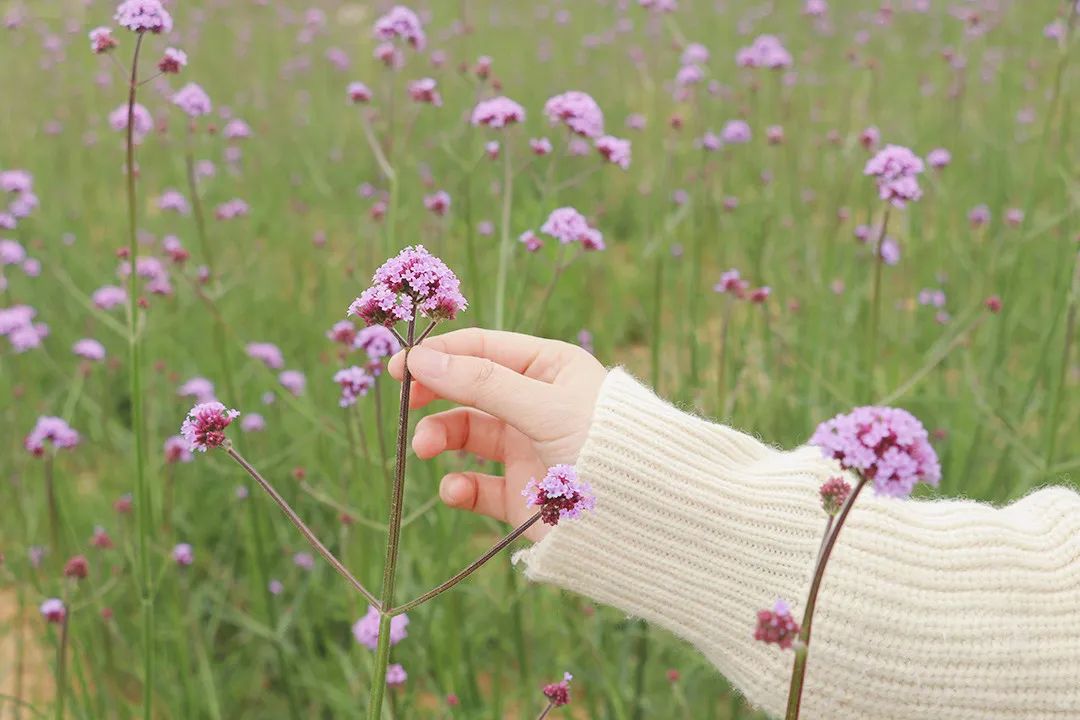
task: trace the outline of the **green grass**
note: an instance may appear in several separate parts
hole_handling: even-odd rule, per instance
[[[948,434],[936,443],[945,470],[940,495],[1007,501],[1049,482],[1070,482],[1080,468],[1078,351],[1066,359],[1067,326],[1078,302],[1077,42],[1063,48],[1041,36],[1055,3],[1009,3],[986,36],[970,36],[939,2],[931,14],[896,13],[889,28],[871,24],[856,1],[832,1],[833,35],[822,35],[790,2],[740,35],[738,27],[760,3],[684,1],[670,24],[631,4],[632,29],[586,50],[582,38],[611,32],[619,15],[614,2],[572,4],[566,26],[525,2],[431,2],[430,45],[448,54],[443,70],[410,51],[390,124],[387,73],[371,58],[371,7],[326,1],[328,27],[308,45],[296,44],[299,25],[282,26],[272,7],[190,0],[173,9],[191,64],[177,82],[195,81],[255,128],[237,175],[229,174],[220,135],[196,135],[195,158],[215,160],[219,173],[204,183],[207,209],[236,196],[252,205],[249,218],[207,224],[220,284],[211,286],[237,388],[226,404],[266,415],[267,432],[232,438],[370,588],[381,575],[388,490],[378,451],[374,397],[367,397],[350,425],[336,403],[334,350],[324,336],[391,249],[421,241],[456,269],[472,305],[458,325],[495,323],[502,164],[481,157],[488,138],[464,121],[482,90],[456,67],[489,54],[504,92],[527,108],[528,121],[499,137],[514,155],[511,239],[569,203],[602,229],[609,249],[578,261],[562,275],[544,317],[532,318],[552,274],[555,248],[528,257],[514,241],[506,299],[507,326],[572,341],[587,328],[603,363],[624,365],[673,400],[785,447],[802,443],[819,421],[853,405],[886,399]],[[120,71],[88,53],[85,31],[110,21],[113,3],[26,3],[37,16],[0,42],[8,102],[0,118],[0,167],[31,170],[42,207],[10,234],[44,264],[38,279],[9,267],[1,305],[32,304],[51,332],[41,349],[16,356],[0,339],[1,596],[26,614],[4,630],[4,646],[50,647],[60,638],[35,615],[39,600],[60,594],[57,567],[69,553],[87,552],[93,575],[72,594],[70,717],[134,717],[143,688],[136,524],[111,504],[135,485],[123,314],[93,311],[87,295],[115,278],[117,249],[126,244],[122,137],[104,119],[126,96]],[[151,297],[143,337],[145,417],[156,533],[150,539],[157,633],[154,647],[158,718],[277,718],[290,712],[278,654],[305,717],[357,717],[365,706],[372,653],[352,640],[350,626],[366,609],[324,563],[305,574],[290,561],[304,542],[264,497],[234,498],[245,476],[221,453],[175,468],[175,509],[170,532],[160,516],[166,473],[159,450],[190,405],[175,388],[191,376],[206,375],[224,392],[212,313],[189,281],[202,258],[193,218],[161,214],[152,199],[168,186],[186,191],[184,122],[151,82],[140,97],[167,132],[154,132],[139,148],[139,227],[158,237],[177,233],[193,255],[171,298]],[[537,686],[571,670],[581,717],[633,718],[640,627],[618,613],[548,587],[528,586],[503,556],[448,595],[411,613],[408,639],[393,650],[410,675],[404,692],[393,693],[397,717],[444,717],[447,692],[461,697],[454,718],[528,717],[543,707]],[[924,199],[889,219],[904,258],[883,272],[882,324],[871,378],[864,346],[873,263],[852,228],[881,215],[857,135],[866,125],[923,155],[939,145],[952,151],[952,166],[923,176]],[[497,537],[497,524],[429,504],[442,473],[470,462],[453,458],[409,466],[398,596],[413,597],[446,578]],[[654,627],[643,677],[643,717],[754,718],[695,651]],[[540,112],[547,97],[572,88],[590,92],[605,110],[609,132],[635,141],[629,172],[585,158],[532,159],[525,142],[544,134],[561,143]],[[56,458],[64,547],[33,571],[26,550],[48,540],[41,462],[22,450],[21,440],[40,414],[64,415],[84,437],[81,447]],[[376,89],[376,134],[394,138],[390,159],[399,178],[393,245],[356,190],[363,181],[387,189],[344,90],[356,78]],[[796,83],[734,67],[734,50],[764,32],[780,35],[795,57]],[[680,35],[712,50],[708,76],[723,86],[715,97],[700,86],[689,103],[670,100]],[[290,400],[270,373],[243,355],[244,342],[273,341],[309,380],[305,396]],[[710,288],[729,266],[774,291],[765,309],[740,303],[731,308],[725,352],[719,353],[726,298]],[[693,140],[739,116],[754,127],[753,143],[705,155]],[[111,358],[83,378],[69,346],[83,336],[102,340]],[[439,79],[443,108],[417,107],[404,96],[404,82],[429,74]],[[923,287],[944,289],[951,320],[943,325],[913,299]],[[441,221],[423,210],[422,196],[439,187],[453,195],[453,210]],[[293,469],[321,494],[353,510],[361,521],[345,527],[333,508],[302,490]],[[381,421],[391,444],[397,389],[384,378]],[[0,686],[14,696],[19,659],[7,650],[0,660]],[[177,541],[193,543],[197,563],[178,572],[168,554]],[[43,70],[42,35],[62,37],[66,56]],[[339,73],[322,56],[333,45],[351,54],[351,70]],[[96,524],[107,528],[117,548],[97,551],[86,543]],[[989,226],[970,229],[966,213],[983,202],[993,211]],[[261,567],[286,588],[268,607]],[[968,58],[958,73],[940,55],[947,45]],[[767,146],[764,128],[783,124],[786,143]],[[118,31],[120,63],[129,62],[134,37]],[[27,688],[52,670],[26,660]],[[22,698],[44,713],[52,707],[50,691]],[[642,133],[622,126],[632,111],[649,117]],[[1002,222],[1009,206],[1027,211],[1017,229]],[[998,316],[981,308],[991,293],[1005,301]],[[168,42],[148,37],[147,58],[154,60]],[[473,33],[447,32],[464,11]],[[310,60],[309,72],[283,71],[300,57]],[[677,188],[689,194],[682,208],[670,201]],[[476,231],[485,219],[496,224],[491,237]],[[1033,124],[1016,122],[1025,108],[1035,110]],[[0,698],[5,718],[18,703]],[[192,40],[195,15],[207,18]]]

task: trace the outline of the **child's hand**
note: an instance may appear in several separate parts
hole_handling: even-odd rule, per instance
[[[575,462],[588,433],[594,406],[607,370],[590,354],[576,345],[521,334],[470,328],[430,338],[409,353],[408,363],[414,379],[410,406],[421,407],[436,399],[447,399],[463,406],[422,418],[416,427],[411,445],[419,458],[430,459],[445,451],[463,450],[504,465],[506,478],[474,472],[450,473],[441,480],[440,496],[448,506],[474,511],[516,526],[532,515],[534,509],[527,507],[520,491],[531,478],[541,478],[550,465]],[[388,367],[394,378],[402,379],[404,352],[393,357]],[[537,522],[526,535],[538,541],[549,527]]]

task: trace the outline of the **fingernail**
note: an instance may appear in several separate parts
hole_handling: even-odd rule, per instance
[[[447,371],[450,359],[450,355],[421,346],[410,349],[408,356],[408,365],[411,371],[420,377],[431,379],[443,376]]]

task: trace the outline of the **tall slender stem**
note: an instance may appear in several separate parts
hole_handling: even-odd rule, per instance
[[[541,712],[537,717],[536,720],[544,720],[548,716],[550,712],[554,707],[554,700],[548,702],[548,704]]]
[[[345,579],[373,605],[378,602],[373,593],[367,590],[316,536],[287,502],[267,480],[230,445],[225,447],[227,454],[235,460],[260,486],[272,499],[275,503],[315,550]]]
[[[881,252],[886,233],[889,217],[889,206],[887,206],[882,221],[881,229],[874,247],[874,257],[875,269],[871,301],[869,328],[869,337],[866,348],[867,356],[867,381],[868,395],[873,395],[873,379],[876,362],[881,299],[881,283],[883,262]]]
[[[45,465],[44,469],[49,519],[50,540],[53,552],[57,558],[62,558],[59,536],[59,511],[56,496],[54,477],[54,458],[52,454],[47,454],[45,460]]]
[[[799,643],[795,652],[785,720],[797,720],[799,716],[801,700],[811,636],[812,624],[817,598],[829,558],[844,524],[859,494],[868,481],[865,477],[861,477],[838,514],[830,532],[827,525],[826,538],[819,552],[811,585],[808,595],[799,636]]]
[[[1066,290],[1068,294],[1068,309],[1066,315],[1061,364],[1055,390],[1051,395],[1051,406],[1049,414],[1048,432],[1044,461],[1047,473],[1053,463],[1056,448],[1062,397],[1064,393],[1070,357],[1076,329],[1078,305],[1080,301],[1080,252],[1075,253],[1073,276]]]
[[[539,521],[542,513],[538,512],[505,536],[469,565],[441,584],[419,597],[400,606],[387,610],[388,615],[395,616],[406,612],[424,603],[450,589],[465,579],[518,538],[538,521]]]
[[[408,367],[408,354],[415,342],[416,314],[409,320],[405,344],[404,369],[400,395],[399,416],[396,449],[396,463],[389,518],[386,555],[380,601],[377,605],[381,612],[378,641],[371,683],[368,720],[379,720],[386,683],[385,675],[390,653],[390,615],[387,611],[392,608],[393,603],[402,518],[409,418],[409,401],[411,390],[411,373]]]
[[[138,551],[140,595],[142,609],[143,677],[143,720],[152,720],[154,695],[154,604],[153,579],[150,568],[149,541],[152,531],[152,513],[150,491],[145,465],[145,443],[142,402],[141,353],[138,323],[137,261],[138,255],[136,178],[134,133],[136,100],[138,85],[138,63],[144,35],[139,32],[133,53],[128,92],[126,139],[126,171],[129,242],[129,260],[131,268],[128,280],[128,350],[130,385],[131,420],[135,447],[135,501],[138,529]]]
[[[65,704],[67,692],[66,669],[66,659],[69,634],[70,609],[67,605],[66,592],[64,599],[65,606],[63,619],[61,623],[61,636],[57,651],[56,670],[56,697],[55,714],[56,720],[65,720]]]
[[[495,316],[495,329],[501,330],[504,326],[505,302],[506,287],[511,253],[510,230],[510,223],[511,207],[513,192],[513,176],[511,170],[510,147],[503,147],[502,151],[504,168],[502,190],[503,198],[501,220],[501,234],[499,252],[499,263],[496,281]]]

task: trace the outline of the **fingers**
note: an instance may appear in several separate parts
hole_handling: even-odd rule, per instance
[[[497,364],[524,375],[544,350],[559,346],[559,342],[517,333],[490,330],[479,328],[467,328],[427,338],[421,346],[448,354],[469,356],[488,359]],[[399,352],[390,361],[389,368],[392,375],[400,381],[402,374],[404,352]]]
[[[468,408],[456,408],[423,418],[416,426],[412,442],[413,449],[421,459],[429,459],[445,451],[465,450],[483,459],[503,463],[505,454],[504,438],[506,429],[503,422],[488,414]]]
[[[507,523],[505,508],[505,483],[502,477],[473,472],[450,473],[441,480],[439,491],[440,497],[449,507],[475,512]]]
[[[434,350],[422,345],[411,350],[408,359],[409,368],[419,383],[437,396],[493,415],[529,434],[534,420],[539,416],[538,409],[552,406],[558,394],[554,386],[528,377],[486,358],[448,354]]]

